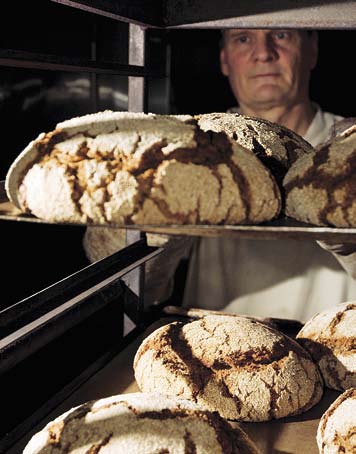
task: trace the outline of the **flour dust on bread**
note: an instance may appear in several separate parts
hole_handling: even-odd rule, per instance
[[[356,227],[356,124],[338,135],[333,139],[316,150],[315,154],[303,156],[294,163],[286,174],[283,183],[286,195],[286,214],[298,220],[321,226]]]
[[[118,395],[85,403],[68,411],[49,423],[39,432],[32,437],[22,454],[86,454],[90,453],[111,454],[128,453],[137,454],[158,453],[185,454],[259,454],[255,446],[243,430],[238,427],[234,428],[216,413],[204,411],[189,401],[171,398],[160,394],[133,393]]]
[[[252,151],[271,171],[279,183],[282,182],[283,177],[291,165],[301,156],[311,153],[315,151],[311,144],[293,131],[281,125],[262,119],[248,116],[236,113],[217,113],[202,114],[195,116],[201,128],[206,131],[224,132],[239,144]]]
[[[189,323],[172,323],[158,329],[149,335],[141,344],[135,356],[134,362],[135,378],[140,389],[145,392],[159,391],[172,395],[192,400],[205,409],[219,412],[222,417],[232,420],[247,421],[267,421],[301,413],[315,405],[321,398],[323,391],[322,379],[316,366],[307,352],[298,343],[279,332],[259,322],[242,317],[223,315],[206,317]]]
[[[137,113],[107,111],[72,119],[59,124],[54,131],[41,135],[24,150],[11,166],[6,178],[6,187],[10,200],[21,209],[47,221],[107,224],[218,224],[259,223],[276,217],[280,209],[280,194],[274,178],[258,159],[232,141],[223,133],[207,133],[201,130],[193,118]]]
[[[317,314],[308,321],[297,335],[297,339],[305,349],[307,349],[320,369],[326,386],[333,389],[342,391],[352,387],[356,387],[356,302],[348,302],[336,305]]]
[[[356,451],[356,388],[350,388],[338,397],[329,407],[324,413],[321,418],[317,430],[317,442],[320,454],[337,454],[341,453],[348,454],[354,454]]]

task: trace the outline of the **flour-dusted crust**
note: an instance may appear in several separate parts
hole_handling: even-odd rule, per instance
[[[108,224],[221,224],[258,223],[272,219],[279,214],[281,202],[279,190],[273,177],[258,159],[222,133],[206,133],[198,127],[196,120],[188,116],[179,117],[139,113],[105,111],[72,119],[58,124],[55,130],[47,134],[42,134],[25,149],[12,165],[6,177],[6,188],[10,199],[19,208],[45,220]]]
[[[217,113],[202,114],[195,116],[201,128],[206,131],[210,130],[217,132],[223,131],[239,144],[252,151],[271,171],[278,180],[282,179],[289,167],[301,156],[311,153],[315,151],[311,144],[290,129],[275,123],[266,120],[235,113]]]
[[[329,388],[342,391],[352,387],[356,387],[356,302],[348,302],[336,305],[317,314],[306,323],[297,336],[298,341],[309,351],[314,360],[318,365],[324,379],[325,385]]]
[[[111,454],[127,453],[138,454],[158,453],[185,454],[258,454],[257,449],[243,430],[238,427],[233,428],[216,413],[204,411],[189,401],[171,398],[160,394],[132,393],[114,396],[86,403],[72,409],[49,423],[28,442],[23,454],[58,454],[65,453],[86,454],[90,453]]]
[[[259,322],[242,317],[223,315],[209,316],[186,324],[180,323],[172,323],[158,329],[146,338],[139,347],[134,360],[135,377],[138,385],[142,391],[151,392],[158,391],[192,400],[207,410],[218,411],[222,417],[232,420],[249,421],[265,421],[301,413],[309,409],[319,401],[323,392],[322,380],[317,368],[306,351],[291,339]]]
[[[302,221],[318,225],[341,227],[356,227],[356,221],[356,126],[350,128],[317,150],[314,155],[307,155],[302,157],[295,162],[285,176],[283,183],[286,194],[286,212],[289,216]]]
[[[356,388],[351,388],[339,396],[330,406],[322,416],[317,431],[317,442],[320,454],[337,454],[341,453],[348,454],[354,454],[356,451]]]

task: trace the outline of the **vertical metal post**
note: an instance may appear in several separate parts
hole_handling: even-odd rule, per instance
[[[98,108],[98,88],[97,75],[95,72],[91,72],[89,78],[90,76],[90,102],[91,108],[93,113],[97,112]],[[96,61],[97,57],[97,28],[96,19],[94,18],[92,29],[92,33],[90,45],[90,57],[92,61]]]
[[[144,264],[129,273],[123,279],[126,284],[136,297],[136,315],[134,322],[138,324],[144,323],[142,318],[144,307]],[[129,64],[140,66],[145,66],[145,31],[141,26],[129,23]],[[144,77],[137,77],[129,76],[128,87],[128,110],[135,112],[142,112],[146,111],[145,82]],[[144,234],[136,230],[126,230],[126,245],[132,244],[142,238]],[[125,302],[131,306],[135,303],[130,296],[129,301]]]
[[[145,66],[145,29],[135,24],[129,24],[129,65]],[[129,76],[128,91],[128,110],[135,112],[145,112],[146,108],[145,77],[137,77]]]

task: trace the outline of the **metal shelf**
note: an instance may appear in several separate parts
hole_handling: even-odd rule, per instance
[[[118,20],[135,23],[144,27],[169,28],[227,28],[231,27],[280,28],[347,29],[356,29],[356,2],[349,0],[267,0],[261,2],[253,2],[249,0],[224,0],[217,2],[213,0],[180,0],[152,1],[137,0],[130,2],[103,0],[52,0],[52,1]]]
[[[256,225],[127,225],[105,224],[106,227],[119,228],[125,228],[131,231],[138,231],[154,233],[177,235],[202,236],[219,237],[217,236],[248,238],[253,239],[285,239],[308,240],[317,240],[343,242],[356,242],[356,228],[346,228],[324,227],[316,226],[300,222],[290,218],[283,217],[267,223]],[[54,222],[46,221],[27,214],[23,213],[11,203],[8,199],[4,189],[4,182],[0,182],[0,219],[10,221],[29,222],[55,224]],[[69,225],[88,225],[86,224],[66,223]]]
[[[213,0],[166,0],[167,17],[165,27],[170,28],[227,28],[231,27],[242,28],[300,28],[323,29],[351,29],[356,28],[356,2],[347,0],[268,0],[261,2],[255,2],[248,0],[225,0],[217,2]]]
[[[164,77],[165,75],[157,71],[148,70],[143,66],[133,64],[125,65],[112,62],[96,61],[83,59],[64,57],[27,52],[8,49],[0,49],[0,66],[16,67],[32,69],[40,69],[60,71],[86,72],[98,74],[114,74],[126,76],[143,77]]]

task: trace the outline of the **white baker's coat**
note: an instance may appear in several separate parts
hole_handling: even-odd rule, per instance
[[[324,250],[315,240],[268,240],[240,239],[223,237],[211,238],[204,237],[194,242],[183,305],[186,306],[225,311],[257,316],[271,316],[296,319],[304,321],[323,309],[341,302],[356,300],[356,280],[347,274],[333,254]],[[327,140],[329,128],[342,117],[318,110],[304,138],[314,146]],[[351,270],[356,262],[356,254],[345,257],[344,266]]]

